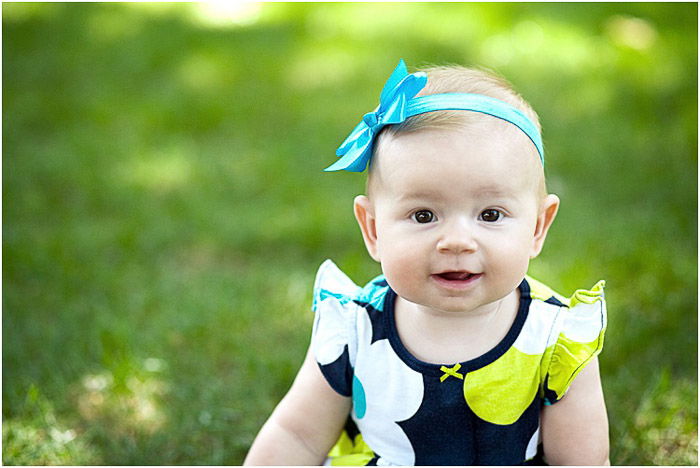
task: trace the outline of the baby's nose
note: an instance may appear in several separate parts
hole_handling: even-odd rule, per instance
[[[437,244],[438,251],[445,253],[459,253],[473,251],[477,250],[477,244],[474,235],[473,228],[467,220],[456,220],[447,224]]]

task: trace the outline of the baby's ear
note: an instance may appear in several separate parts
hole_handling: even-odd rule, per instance
[[[376,220],[374,212],[374,208],[368,197],[364,195],[360,195],[354,198],[354,213],[362,233],[363,238],[368,252],[375,261],[381,261],[378,254],[377,241]]]
[[[559,198],[553,194],[548,194],[543,200],[541,204],[534,235],[530,258],[535,258],[542,250],[547,233],[555,218],[560,204]]]

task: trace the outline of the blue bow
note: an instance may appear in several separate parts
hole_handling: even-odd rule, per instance
[[[341,158],[324,171],[332,171],[345,170],[355,172],[360,172],[364,171],[372,155],[373,144],[376,137],[384,126],[403,122],[407,117],[406,109],[408,101],[414,97],[427,83],[427,75],[423,72],[408,74],[404,61],[400,60],[381,92],[379,105],[375,110],[364,115],[362,120],[340,146],[336,151],[336,155]]]

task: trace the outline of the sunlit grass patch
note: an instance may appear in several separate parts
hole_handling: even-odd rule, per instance
[[[3,455],[3,464],[8,465],[78,465],[95,463],[93,456],[90,452],[89,446],[81,439],[77,439],[77,433],[71,429],[64,430],[54,427],[43,427],[40,423],[33,421],[5,419],[3,423],[2,433]]]
[[[151,372],[128,377],[123,388],[115,386],[114,378],[109,371],[86,375],[82,381],[82,388],[74,390],[76,394],[76,402],[79,412],[86,424],[99,424],[109,428],[115,435],[133,432],[143,432],[147,434],[152,434],[161,429],[166,421],[166,417],[161,407],[163,398],[167,392],[167,384]]]
[[[156,154],[124,162],[119,171],[119,175],[126,184],[151,190],[157,193],[167,193],[174,190],[183,188],[190,180],[194,166],[187,156],[177,149],[174,154],[160,151]]]
[[[698,411],[696,382],[685,378],[674,378],[668,369],[654,371],[652,367],[644,371],[647,378],[635,380],[629,372],[618,373],[608,387],[614,390],[617,395],[626,385],[626,391],[630,393],[629,398],[618,406],[608,408],[613,422],[611,436],[613,460],[622,460],[637,459],[639,464],[660,465],[698,465],[697,451],[698,447],[697,420]]]
[[[76,425],[69,425],[64,418],[58,416],[53,405],[40,391],[36,386],[30,386],[23,404],[23,414],[21,418],[3,418],[2,431],[2,463],[8,465],[75,465],[100,463],[96,453],[85,438],[82,430]],[[75,422],[75,418],[69,419]]]

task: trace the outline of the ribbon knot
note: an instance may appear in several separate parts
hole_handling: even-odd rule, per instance
[[[443,382],[450,376],[457,378],[464,381],[464,375],[458,372],[457,371],[461,368],[461,364],[457,363],[453,367],[449,368],[445,366],[441,366],[440,370],[445,373],[440,377],[440,381]]]
[[[344,170],[356,172],[364,171],[372,155],[374,140],[384,126],[403,122],[407,117],[406,109],[409,100],[413,98],[427,84],[427,74],[423,72],[408,74],[405,62],[401,60],[381,91],[379,106],[374,111],[365,114],[361,121],[344,141],[337,150],[336,155],[341,158],[324,171],[331,171]]]
[[[363,121],[367,126],[371,128],[376,126],[379,122],[378,116],[377,116],[376,112],[369,112],[363,116]]]

